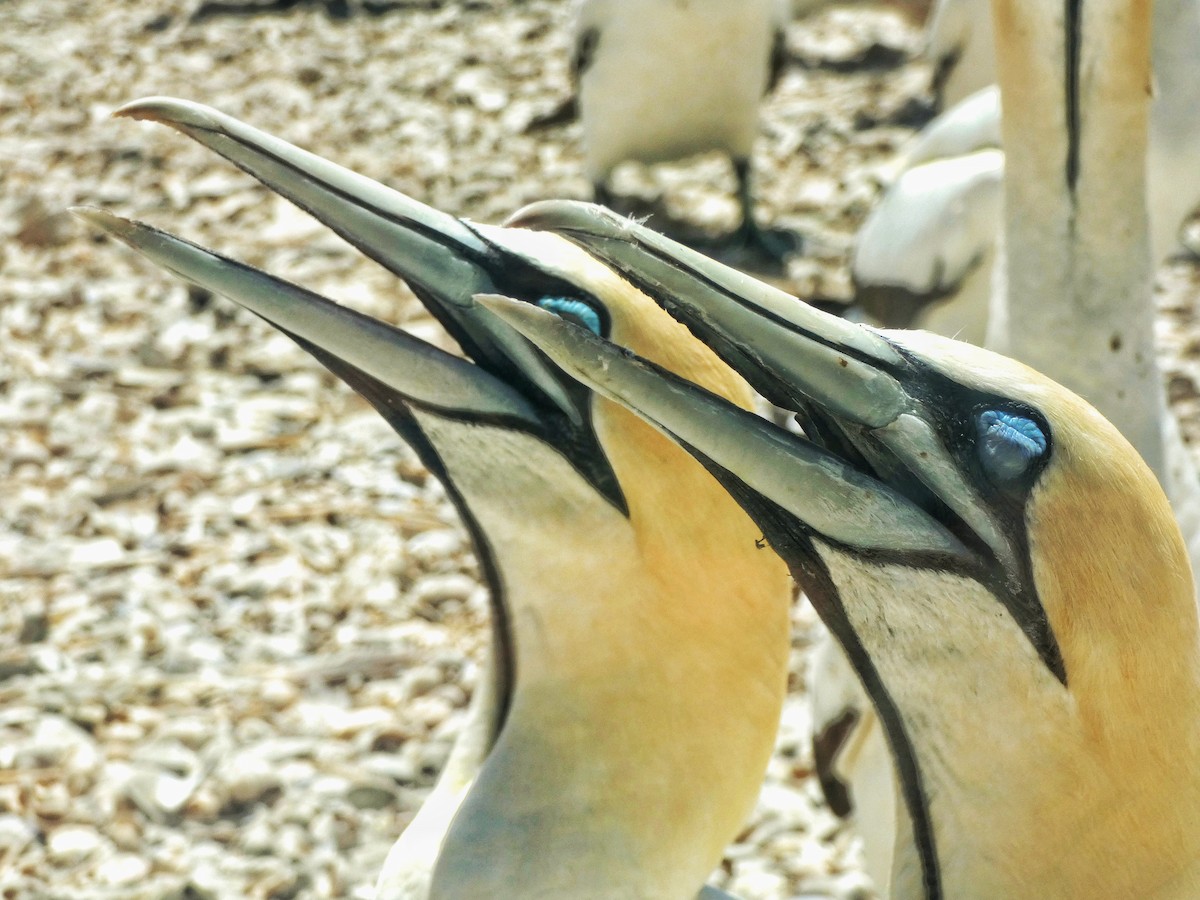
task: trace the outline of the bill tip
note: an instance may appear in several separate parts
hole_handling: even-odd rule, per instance
[[[178,99],[164,96],[153,96],[132,101],[119,107],[112,113],[112,117],[151,121],[171,126],[204,125],[208,117],[206,108],[201,105]]]
[[[89,225],[110,233],[116,233],[127,229],[132,225],[128,221],[100,208],[85,206],[75,206],[67,208],[69,213]]]

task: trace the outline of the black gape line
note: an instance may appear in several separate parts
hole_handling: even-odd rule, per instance
[[[509,713],[517,672],[515,646],[504,587],[490,542],[434,446],[416,420],[408,404],[394,390],[312,343],[282,328],[280,330],[363,397],[416,453],[424,466],[441,484],[469,534],[489,593],[495,670],[494,675],[496,706],[489,728],[490,738],[498,735]]]
[[[979,565],[938,560],[937,567],[963,574],[983,584],[1004,605],[1054,677],[1065,685],[1068,681],[1061,650],[1035,590],[1024,513],[1032,488],[1054,451],[1050,426],[1042,412],[1012,399],[965,387],[931,367],[883,335],[879,335],[900,357],[899,363],[878,359],[869,353],[834,342],[745,299],[696,269],[685,266],[667,253],[631,235],[626,239],[649,257],[673,270],[686,270],[688,276],[773,325],[897,378],[922,406],[966,479],[998,516],[1003,535],[1013,549],[1020,571],[1004,573],[993,550],[905,467],[886,472],[866,460],[859,442],[877,443],[868,432],[847,426],[825,413],[807,397],[778,377],[750,349],[742,346],[696,312],[679,303],[670,290],[650,276],[632,270],[591,241],[583,244],[685,325],[772,404],[797,412],[804,427],[813,426],[809,439],[870,476],[898,490],[944,525],[982,560]],[[1008,411],[1033,420],[1047,438],[1047,449],[1029,468],[1022,478],[999,486],[984,471],[975,449],[976,430],[972,418],[987,409]],[[913,567],[922,564],[910,553],[897,561]],[[569,227],[561,232],[570,237]]]
[[[359,242],[350,227],[325,221],[324,217],[298,197],[289,195],[286,199],[317,219],[369,258],[405,282],[439,323],[448,331],[469,358],[518,389],[537,406],[546,426],[538,437],[550,444],[622,515],[628,517],[628,505],[617,479],[591,425],[592,407],[590,391],[551,365],[547,369],[559,382],[580,416],[582,427],[574,425],[553,403],[544,402],[542,390],[501,351],[485,343],[486,333],[478,334],[463,324],[437,296],[437,288],[420,282]],[[603,337],[608,335],[612,323],[604,305],[572,283],[546,272],[495,245],[467,223],[455,219],[486,246],[486,253],[461,244],[454,248],[457,255],[487,274],[497,292],[524,297],[561,296],[581,300],[598,313]],[[399,216],[332,184],[321,182],[322,190],[426,240],[445,247],[447,236],[430,225],[406,216]],[[293,173],[299,181],[313,182],[313,177],[286,158],[219,129],[188,125],[189,130],[204,131],[235,143]],[[263,181],[250,168],[216,147],[210,148],[256,180]],[[344,376],[346,367],[334,368],[329,354],[319,355],[319,348],[301,344],[340,376]],[[354,369],[350,384],[357,389],[364,376]]]
[[[1064,31],[1067,44],[1064,55],[1065,59],[1064,86],[1065,93],[1068,145],[1065,163],[1065,175],[1068,191],[1073,196],[1076,191],[1079,174],[1082,132],[1082,111],[1079,97],[1082,47],[1083,41],[1083,0],[1064,0]]]
[[[1036,408],[1006,397],[966,387],[928,366],[901,346],[889,341],[909,371],[878,361],[876,367],[902,380],[923,409],[960,471],[986,505],[1000,514],[996,517],[1004,537],[1014,550],[1019,569],[1014,578],[993,563],[970,575],[985,586],[1002,603],[1029,640],[1046,667],[1064,687],[1068,679],[1061,650],[1035,587],[1025,513],[1034,487],[1055,452],[1054,434],[1046,417]],[[1032,420],[1045,437],[1046,447],[1021,476],[1000,484],[985,469],[978,451],[975,418],[986,410],[1001,410]],[[948,510],[929,510],[960,540],[996,563],[994,552]]]
[[[782,558],[825,624],[841,646],[860,678],[884,727],[912,828],[914,843],[921,866],[925,900],[944,900],[934,831],[925,794],[923,779],[914,747],[908,735],[898,708],[845,613],[838,589],[813,543],[813,531],[796,517],[688,444],[671,436],[711,473],[759,526],[774,552]],[[829,545],[850,553],[856,550],[820,536]]]

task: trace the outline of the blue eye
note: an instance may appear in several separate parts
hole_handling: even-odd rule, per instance
[[[986,472],[995,480],[1008,481],[1025,473],[1033,462],[1044,454],[1047,448],[1047,439],[1041,428],[1031,419],[1005,412],[988,410],[980,414],[977,423],[980,460]]]
[[[571,319],[585,327],[597,336],[601,336],[601,324],[600,317],[594,309],[582,301],[572,299],[553,297],[545,297],[538,301],[536,305],[565,318]]]

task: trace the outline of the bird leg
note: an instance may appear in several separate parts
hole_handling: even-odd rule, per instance
[[[607,178],[603,177],[593,183],[593,197],[596,204],[612,209],[617,199],[616,194],[612,192],[608,186]]]
[[[732,242],[739,244],[755,256],[763,258],[766,262],[782,265],[787,258],[803,251],[803,237],[795,233],[782,229],[765,229],[758,225],[754,216],[754,199],[752,189],[752,173],[750,159],[735,157],[732,161],[737,182],[737,195],[742,214],[741,224],[731,237]]]

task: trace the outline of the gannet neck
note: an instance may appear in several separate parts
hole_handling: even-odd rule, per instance
[[[785,685],[787,646],[787,574],[754,543],[759,534],[749,522],[723,535],[711,524],[732,512],[708,502],[707,472],[681,479],[678,470],[692,461],[671,458],[654,440],[643,454],[618,454],[616,465],[638,461],[644,481],[655,486],[655,499],[672,500],[676,515],[641,518],[636,500],[626,521],[603,509],[593,520],[555,529],[555,540],[532,543],[519,527],[494,535],[496,557],[515,562],[511,571],[526,578],[508,585],[519,684],[504,728],[443,844],[432,896],[456,896],[461,885],[554,887],[562,897],[687,896],[699,889],[728,840],[748,814],[771,749]],[[562,511],[577,523],[573,498],[565,493]],[[765,594],[758,587],[765,567],[771,587]],[[522,848],[538,847],[545,856],[532,860]],[[695,533],[703,532],[712,545],[698,547]],[[762,681],[746,680],[747,671],[764,671]],[[471,868],[472,858],[489,867],[485,873]],[[677,491],[660,491],[663,481],[676,483]],[[685,541],[697,555],[681,551]]]
[[[516,689],[505,726],[447,834],[434,876],[431,897],[488,896],[693,897],[750,811],[773,746],[786,685],[790,588],[786,568],[757,543],[762,533],[698,461],[621,407],[597,399],[591,421],[627,501],[627,513],[577,494],[574,485],[589,489],[561,458],[512,466],[504,504],[470,506],[497,559],[502,560],[516,660]],[[612,334],[745,406],[751,399],[746,383],[653,303],[580,250],[557,258],[574,282],[604,303]],[[496,459],[529,459],[527,438],[516,434],[488,443]],[[443,453],[454,453],[456,423],[421,421]],[[533,247],[544,235],[511,234],[510,245]],[[460,488],[468,499],[486,493],[460,480]]]
[[[1149,300],[1151,269],[1145,196],[1150,37],[1148,2],[1065,4],[994,0],[998,68],[1004,101],[1006,281],[1002,295],[992,299],[1005,307],[990,320],[987,345],[1024,361],[1095,403],[1137,448],[1161,479],[1165,474],[1162,425],[1166,407],[1154,350],[1153,310]]]

